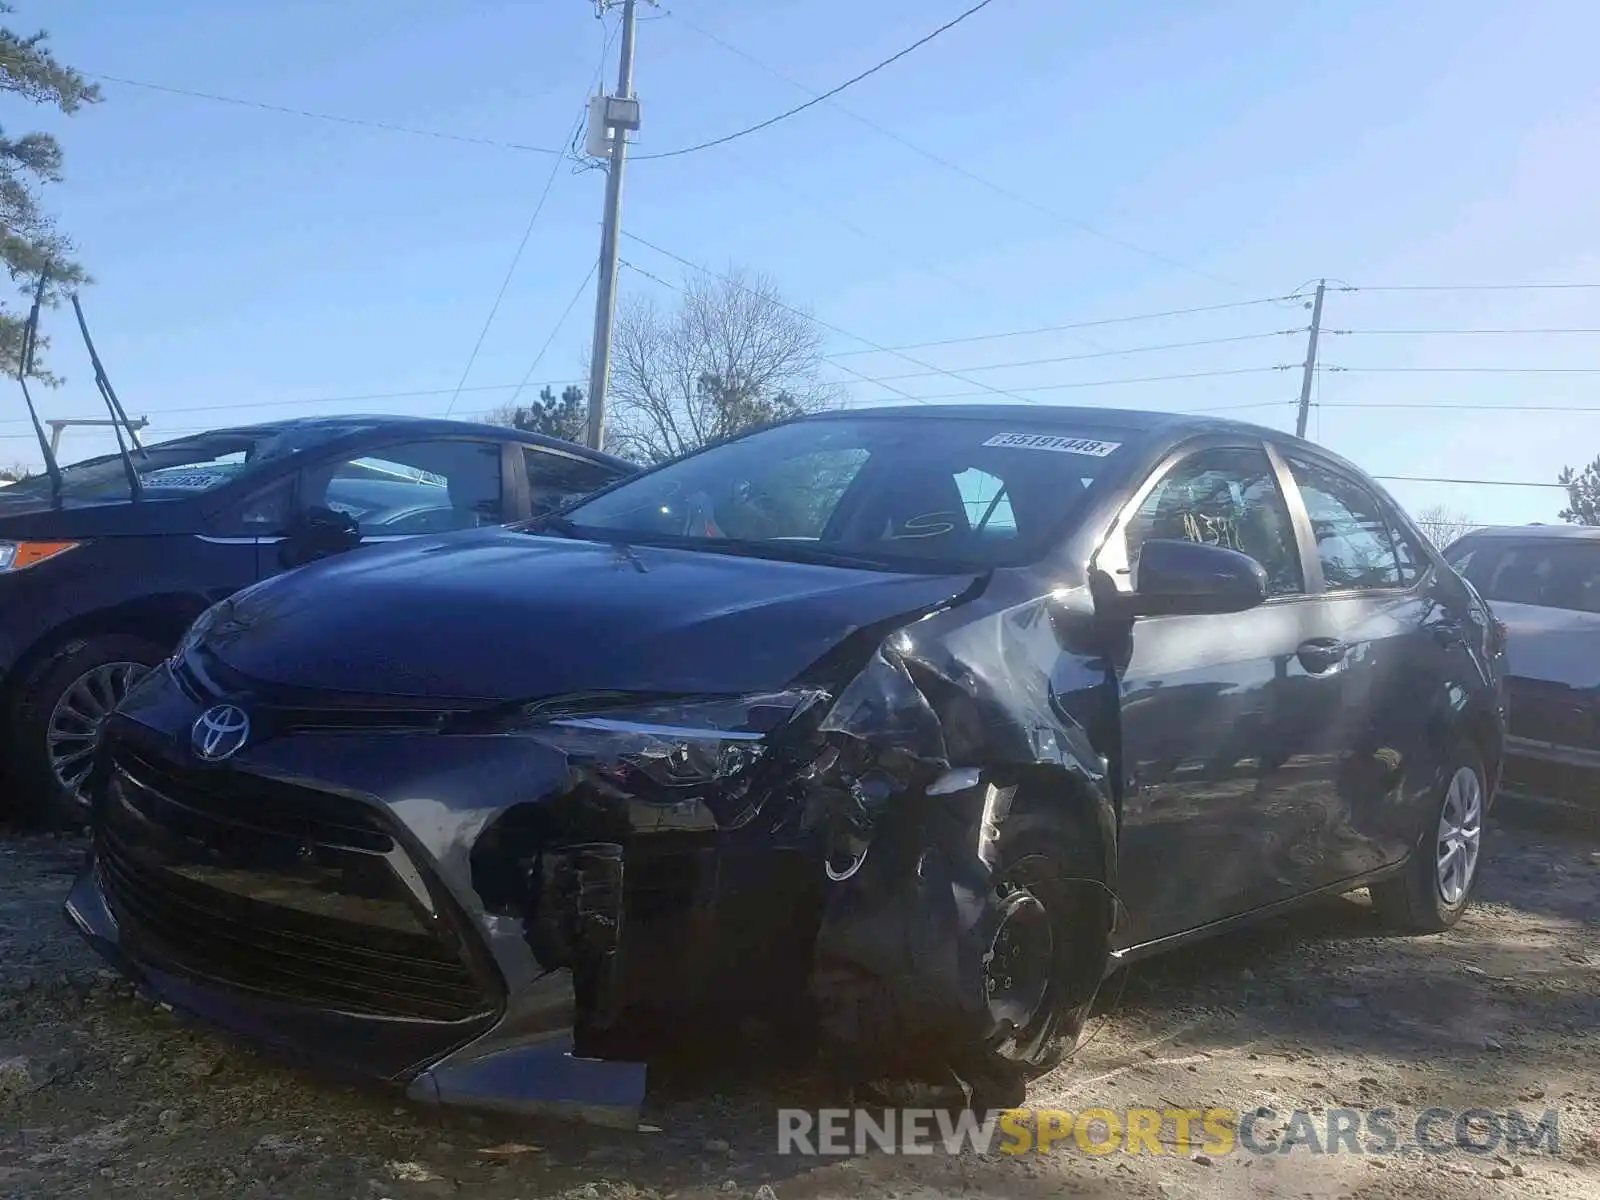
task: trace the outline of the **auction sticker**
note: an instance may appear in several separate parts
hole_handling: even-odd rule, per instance
[[[1121,443],[1056,435],[1023,433],[1004,433],[993,436],[981,444],[986,447],[1024,448],[1104,458],[1120,448]]]

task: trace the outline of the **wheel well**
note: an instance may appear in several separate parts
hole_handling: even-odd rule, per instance
[[[79,614],[46,632],[18,658],[6,681],[5,696],[8,705],[15,702],[24,683],[73,641],[108,635],[124,635],[144,638],[165,649],[175,645],[192,622],[207,606],[206,599],[198,596],[165,594],[138,598],[116,606]]]
[[[1098,986],[1110,961],[1114,928],[1120,914],[1116,890],[1115,826],[1109,803],[1096,795],[1092,784],[1064,769],[1049,764],[997,775],[995,782],[1002,786],[1014,784],[1019,788],[1011,813],[1046,816],[1065,825],[1074,840],[1083,848],[1081,863],[1083,879],[1073,907],[1086,915],[1085,932],[1094,938],[1088,958],[1094,967],[1074,984],[1091,995]]]

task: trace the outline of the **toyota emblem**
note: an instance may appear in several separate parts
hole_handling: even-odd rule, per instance
[[[220,704],[206,710],[195,721],[191,729],[191,742],[194,752],[199,758],[209,761],[222,761],[231,757],[244,747],[249,737],[250,723],[248,715],[240,708],[231,704]]]

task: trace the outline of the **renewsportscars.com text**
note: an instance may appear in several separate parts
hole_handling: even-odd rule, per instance
[[[1559,1154],[1559,1114],[1553,1109],[1536,1115],[1515,1110],[1426,1108],[1406,1115],[1392,1108],[1303,1110],[1138,1107],[1119,1109],[1011,1109],[987,1113],[926,1109],[783,1109],[778,1111],[778,1153],[831,1157],[878,1152],[922,1155],[966,1153],[1016,1155],[1051,1153],[1187,1155],[1348,1154],[1381,1156],[1413,1153],[1486,1155],[1512,1153]]]

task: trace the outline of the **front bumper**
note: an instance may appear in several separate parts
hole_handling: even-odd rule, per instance
[[[188,747],[197,705],[168,679],[137,691],[108,726],[94,777],[95,850],[67,905],[67,917],[101,954],[172,1007],[315,1064],[399,1085],[415,1100],[521,1113],[546,1113],[629,1127],[636,1124],[645,1089],[644,1064],[583,1057],[574,969],[539,960],[520,912],[486,907],[473,850],[516,798],[558,791],[566,761],[510,739],[370,737],[311,732],[264,740],[223,765],[198,763]]]
[[[225,987],[211,986],[135,953],[126,944],[101,883],[98,861],[82,873],[65,905],[68,919],[106,961],[176,1010],[326,1070],[375,1079],[403,1087],[410,1100],[429,1105],[456,1105],[510,1113],[562,1116],[630,1129],[636,1124],[645,1089],[645,1068],[640,1064],[581,1058],[574,1054],[571,1030],[556,1028],[535,1036],[519,1036],[502,1022],[431,1061],[415,1062],[417,1045],[432,1033],[403,1023],[330,1011],[316,1011],[246,996]]]

